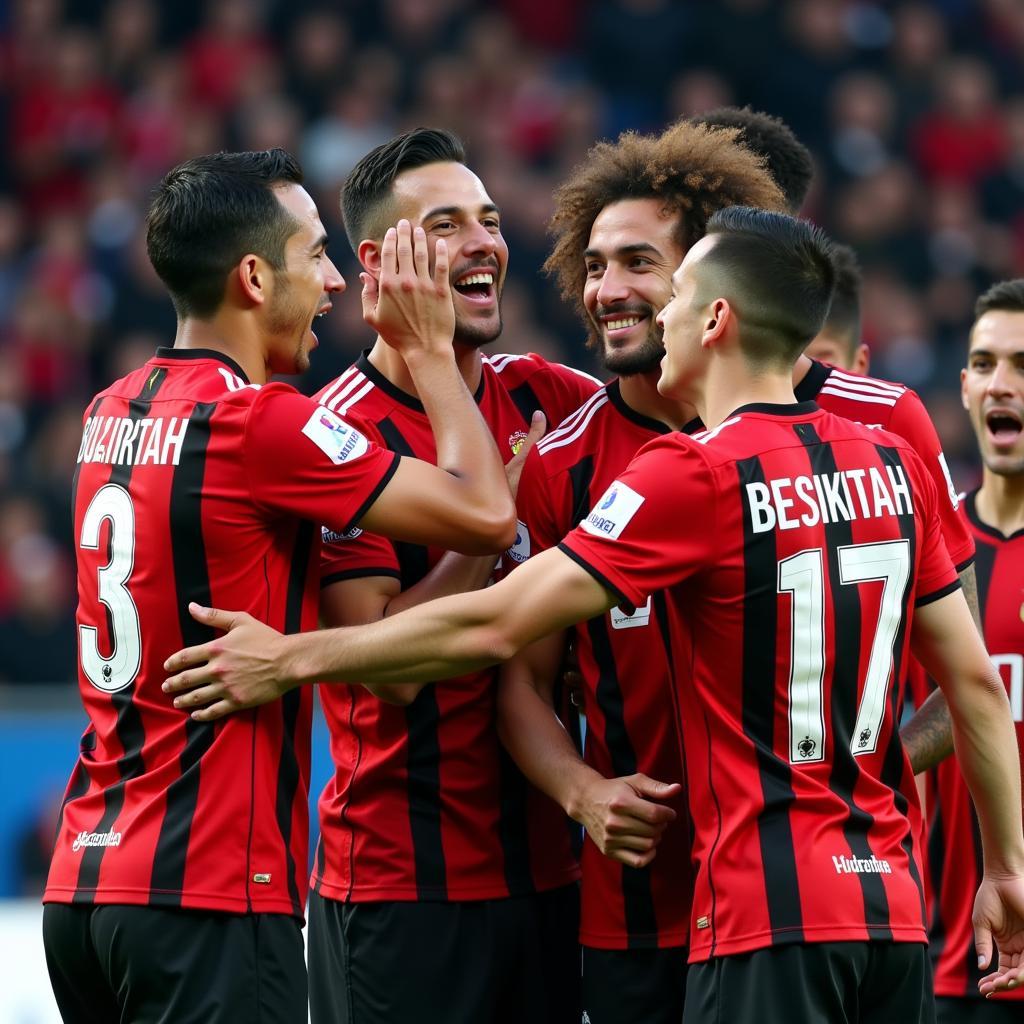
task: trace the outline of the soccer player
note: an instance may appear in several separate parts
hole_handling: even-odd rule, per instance
[[[445,598],[367,627],[284,637],[244,614],[192,607],[198,620],[232,632],[168,659],[166,688],[202,722],[275,697],[291,685],[325,679],[428,679],[505,658],[540,636],[615,607],[634,614],[652,593],[668,588],[669,643],[683,735],[696,869],[685,1021],[924,1021],[933,1019],[918,852],[906,810],[917,799],[895,721],[910,643],[949,697],[961,763],[979,812],[986,865],[974,912],[978,954],[987,963],[996,939],[1000,960],[993,986],[1017,985],[1024,976],[1024,857],[1016,744],[1006,693],[983,648],[941,537],[936,487],[908,443],[794,399],[793,363],[823,323],[835,278],[826,243],[816,228],[780,214],[735,207],[716,213],[673,277],[673,298],[659,316],[665,332],[661,393],[693,401],[708,429],[689,437],[679,432],[646,445],[572,534],[485,592]]]
[[[615,608],[569,632],[578,658],[587,728],[584,763],[553,710],[565,639],[560,633],[538,642],[502,667],[498,703],[501,738],[526,776],[588,829],[581,860],[582,1007],[594,1022],[676,1024],[682,1017],[692,878],[689,873],[690,837],[684,795],[678,791],[683,775],[664,637],[663,592],[631,616]],[[656,316],[671,294],[670,278],[686,250],[703,235],[708,215],[733,203],[782,209],[782,196],[754,155],[734,142],[736,130],[713,130],[683,120],[657,137],[626,133],[614,143],[598,143],[555,195],[555,250],[548,265],[560,281],[565,297],[581,305],[591,344],[599,349],[606,370],[620,375],[547,435],[525,466],[516,501],[520,532],[507,560],[508,566],[557,545],[578,523],[643,445],[694,419],[693,407],[657,392],[664,347]],[[648,864],[653,841],[660,833],[659,856]]]
[[[821,331],[804,352],[809,357],[855,374],[866,375],[869,369],[870,353],[868,346],[861,339],[860,291],[861,287],[861,274],[856,255],[851,247],[833,242],[833,255],[836,272],[836,287],[829,313]]]
[[[327,254],[324,228],[292,156],[276,150],[197,157],[171,171],[158,188],[148,218],[148,252],[179,313],[175,344],[95,397],[85,414],[73,500],[78,556],[79,686],[89,720],[60,816],[44,902],[44,942],[55,995],[64,1019],[79,1021],[304,1021],[308,1010],[301,930],[306,892],[311,694],[297,692],[272,705],[216,725],[192,722],[161,692],[162,662],[175,647],[214,635],[182,612],[188,600],[230,601],[286,633],[316,627],[321,523],[338,532],[364,528],[480,554],[509,543],[515,509],[494,444],[455,365],[450,342],[454,321],[444,241],[437,244],[435,276],[428,271],[427,239],[404,222],[384,236],[379,280],[368,284],[362,297],[366,317],[400,352],[426,399],[444,470],[377,447],[336,413],[268,377],[304,371],[317,340],[311,327],[346,285]]]
[[[809,150],[800,142],[787,124],[779,118],[746,106],[717,108],[692,119],[694,123],[714,127],[736,128],[739,132],[737,141],[765,159],[766,169],[783,192],[788,211],[795,216],[803,205],[813,180],[813,161]]]
[[[309,954],[311,1012],[314,1024],[346,1020],[406,1021],[565,1020],[579,1013],[571,980],[578,977],[578,868],[564,817],[555,804],[528,785],[500,744],[495,727],[494,671],[487,669],[440,688],[399,685],[374,689],[325,687],[321,691],[336,771],[319,801],[321,834],[311,880]],[[600,386],[596,379],[532,355],[484,355],[482,348],[501,334],[500,297],[508,260],[499,210],[467,163],[461,142],[449,132],[422,127],[399,136],[364,156],[347,178],[341,195],[346,231],[367,276],[378,273],[383,231],[395,216],[406,217],[430,238],[447,241],[456,321],[453,348],[460,371],[501,451],[511,454],[522,446],[536,409],[556,424]],[[356,536],[330,538],[323,559],[321,613],[328,626],[369,622],[439,595],[483,587],[495,561],[452,558],[442,545],[395,544],[368,531]],[[423,395],[398,353],[378,338],[350,369],[321,391],[317,399],[383,447],[431,461],[436,449],[423,409]]]
[[[996,283],[978,300],[965,369],[961,372],[962,397],[976,435],[983,463],[982,486],[961,500],[961,511],[976,541],[979,600],[985,643],[1008,691],[1019,750],[1024,753],[1024,571],[1024,279]],[[978,988],[980,976],[972,944],[971,907],[982,869],[979,826],[955,758],[949,758],[928,775],[929,866],[935,889],[930,931],[938,1021],[942,1024],[1009,1024],[1021,1020],[1024,987],[993,1000],[981,999]]]

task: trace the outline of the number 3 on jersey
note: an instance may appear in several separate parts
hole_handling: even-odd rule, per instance
[[[823,687],[825,667],[824,583],[823,554],[821,548],[802,551],[778,562],[778,592],[791,594],[791,641],[789,691],[790,763],[803,764],[821,761],[825,755],[825,733]],[[894,665],[894,644],[903,618],[904,602],[911,565],[907,540],[844,546],[838,549],[839,585],[851,585],[874,581],[883,583],[878,615],[850,748],[854,755],[872,753],[876,748]]]
[[[83,624],[79,626],[80,658],[83,670],[92,685],[105,692],[115,692],[128,686],[135,680],[141,665],[141,638],[138,612],[126,585],[134,568],[135,516],[131,497],[122,486],[107,483],[97,491],[90,503],[83,519],[80,543],[82,549],[98,550],[103,520],[109,520],[109,539],[110,561],[97,570],[97,598],[109,611],[112,651],[108,658],[100,653],[97,627]]]

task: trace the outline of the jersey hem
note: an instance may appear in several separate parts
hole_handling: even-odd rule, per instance
[[[690,948],[689,963],[697,963],[724,956],[737,955],[779,945],[853,941],[858,942],[884,941],[928,944],[927,936],[924,927],[885,927],[888,934],[885,939],[872,937],[866,925],[844,927],[795,928],[790,932],[762,932],[754,935],[708,943]]]
[[[641,949],[686,949],[688,942],[688,929],[672,930],[655,935],[649,934],[628,936],[620,932],[603,934],[581,929],[579,935],[579,941],[582,946],[595,949],[627,951]]]
[[[296,912],[295,906],[289,898],[253,899],[226,897],[222,895],[172,892],[156,893],[149,891],[110,889],[103,890],[48,887],[43,894],[42,903],[55,903],[75,905],[82,905],[81,896],[90,896],[88,903],[92,905],[116,905],[147,906],[185,910],[204,910],[240,914],[263,913],[278,913],[304,920],[304,915]]]
[[[310,885],[320,896],[344,903],[379,902],[471,902],[504,898],[546,892],[577,882],[580,877],[579,870],[567,872],[555,879],[549,879],[543,884],[535,885],[522,892],[511,892],[507,885],[496,886],[492,885],[469,888],[447,886],[443,889],[423,890],[414,885],[373,887],[363,886],[356,888],[333,884],[314,874],[311,878]]]

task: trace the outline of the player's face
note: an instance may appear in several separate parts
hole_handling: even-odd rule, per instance
[[[962,398],[977,437],[983,463],[991,472],[1007,476],[1024,474],[1024,312],[990,311],[979,318],[972,331],[966,368],[961,372]]]
[[[698,297],[698,281],[695,270],[701,256],[713,242],[713,238],[703,238],[691,248],[671,278],[671,293],[667,303],[656,318],[664,333],[664,356],[661,362],[661,375],[658,382],[658,391],[666,397],[694,403],[698,396],[695,390],[706,366],[706,354],[700,345],[708,310],[702,306]]]
[[[413,226],[422,226],[426,232],[432,268],[434,240],[442,237],[447,241],[455,317],[455,341],[468,347],[479,347],[496,339],[501,333],[500,297],[508,262],[508,248],[501,233],[499,212],[479,178],[463,164],[442,162],[404,172],[395,179],[393,194],[396,206],[396,218],[408,218]]]
[[[671,293],[671,275],[683,257],[675,238],[679,214],[665,211],[658,199],[620,200],[604,208],[594,221],[584,258],[587,272],[583,295],[592,340],[600,345],[604,365],[610,372],[622,375],[652,372],[659,367],[664,351],[662,332],[655,315],[667,303]]]
[[[867,345],[861,344],[851,348],[844,338],[832,334],[825,330],[815,337],[805,350],[807,356],[840,368],[859,374],[866,374],[869,368],[870,356]]]
[[[273,290],[268,303],[267,321],[272,340],[269,368],[272,373],[292,374],[303,373],[309,366],[309,353],[319,342],[312,328],[313,320],[331,310],[331,295],[343,291],[346,286],[344,280],[326,253],[326,234],[313,199],[301,186],[289,184],[275,189],[279,200],[300,226],[285,243],[285,268],[274,274]]]

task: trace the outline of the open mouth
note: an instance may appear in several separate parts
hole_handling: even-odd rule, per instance
[[[998,446],[1011,446],[1017,443],[1024,432],[1024,421],[1016,411],[1007,409],[995,409],[988,411],[985,415],[985,424],[991,441]]]
[[[485,304],[492,302],[495,294],[495,275],[493,271],[475,270],[464,274],[453,283],[454,289],[461,295],[474,303]]]
[[[617,313],[601,317],[600,321],[607,336],[612,339],[624,336],[648,320],[646,315],[635,313]]]

